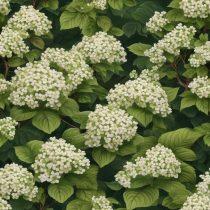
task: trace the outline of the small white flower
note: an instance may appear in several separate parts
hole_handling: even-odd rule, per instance
[[[97,32],[96,34],[90,37],[84,36],[81,42],[74,46],[73,49],[81,53],[88,61],[89,62],[93,64],[98,63],[105,62],[110,63],[110,64],[115,62],[118,63],[122,63],[126,61],[126,53],[120,42],[113,36],[109,35],[105,32]]]
[[[67,143],[64,139],[56,139],[55,137],[51,137],[49,141],[42,145],[40,152],[37,157],[36,156],[35,162],[32,166],[35,172],[38,176],[41,182],[43,182],[58,183],[62,175],[69,173],[69,172],[77,174],[82,174],[89,168],[90,164],[89,160],[85,157],[85,152],[80,150],[81,149],[76,149],[76,147],[72,145]]]
[[[181,0],[180,4],[180,8],[183,10],[184,14],[186,17],[197,18],[207,18],[209,16],[210,12],[210,0]]]
[[[13,140],[15,135],[15,125],[16,127],[18,123],[10,117],[8,117],[0,119],[0,135],[1,135],[7,139],[9,140]]]
[[[17,199],[20,197],[25,196],[23,197],[30,201],[37,195],[38,189],[34,184],[34,178],[32,174],[25,168],[17,164],[13,163],[12,164],[8,164],[3,167],[5,168],[0,168],[0,197],[7,200],[11,198],[12,199]]]
[[[5,94],[9,92],[11,88],[11,82],[7,81],[4,79],[0,78],[0,95],[1,95]]]
[[[93,77],[93,71],[88,64],[86,64],[85,60],[83,55],[75,50],[66,51],[65,49],[61,48],[49,48],[45,50],[45,51],[41,56],[41,62],[45,64],[46,65],[55,64],[59,66],[66,73],[67,73],[66,79],[66,83],[68,87],[69,91],[71,91],[77,88],[77,86],[81,84],[84,80],[92,79]]]
[[[140,107],[143,108],[149,108],[153,114],[159,114],[164,117],[171,113],[171,108],[169,107],[168,100],[167,96],[165,92],[162,88],[160,84],[157,80],[159,79],[159,75],[155,72],[156,67],[151,70],[146,69],[142,71],[142,73],[137,79],[128,81],[124,84],[119,84],[115,85],[115,88],[110,90],[108,96],[106,97],[108,101],[109,104],[115,107],[126,109],[130,107],[135,103]]]
[[[104,196],[98,196],[100,197],[93,196],[92,199],[92,210],[113,210],[112,206],[109,200]]]
[[[68,89],[65,82],[65,79],[62,72],[55,71],[54,69],[50,69],[50,67],[41,63],[29,63],[24,67],[18,67],[16,71],[15,70],[16,75],[12,79],[12,91],[10,95],[9,99],[14,105],[21,106],[27,106],[33,109],[43,105],[46,107],[49,107],[53,109],[57,109],[61,106],[60,99],[63,94],[67,94]]]
[[[166,13],[165,11],[161,12],[157,12],[157,10],[154,14],[149,20],[146,24],[147,30],[152,33],[161,32],[164,26],[168,23],[170,22],[165,17]]]
[[[9,13],[10,9],[10,2],[9,4],[10,0],[1,0],[0,3],[0,14],[5,15],[7,15]]]
[[[10,204],[5,200],[1,198],[0,199],[0,209],[3,210],[12,210],[12,208]]]
[[[155,64],[160,66],[164,64],[167,60],[165,54],[164,56],[164,52],[166,52],[177,57],[180,53],[181,48],[190,48],[191,41],[193,38],[196,31],[194,27],[192,26],[188,27],[180,23],[170,32],[168,33],[152,47],[144,52],[145,56],[149,57],[151,62]]]
[[[187,86],[190,88],[191,92],[195,94],[200,98],[209,98],[210,96],[210,82],[208,78],[208,76],[202,77],[198,76],[198,77],[193,79],[193,81]]]
[[[181,164],[176,158],[174,154],[171,149],[167,148],[160,144],[159,144],[146,151],[146,157],[139,157],[135,159],[134,163],[130,162],[127,162],[123,170],[118,172],[115,176],[116,181],[120,183],[123,186],[130,189],[132,178],[135,178],[140,175],[141,176],[148,176],[157,177],[161,176],[166,177],[171,177],[178,178],[178,174],[181,173]]]

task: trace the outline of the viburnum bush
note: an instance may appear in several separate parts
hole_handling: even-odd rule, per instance
[[[26,0],[0,0],[0,173],[0,210],[163,210],[167,209],[184,210],[210,210],[210,49],[210,0]]]

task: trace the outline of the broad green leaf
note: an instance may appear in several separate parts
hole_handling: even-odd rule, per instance
[[[123,194],[124,200],[126,204],[126,208],[130,210],[131,210],[142,207],[149,207],[153,205],[157,200],[159,196],[159,192],[157,188],[150,187],[146,187],[146,188],[136,191],[127,191]]]
[[[37,111],[26,109],[28,108],[17,107],[13,107],[10,112],[11,117],[17,121],[23,121],[28,120],[34,117],[37,113]]]
[[[76,186],[76,188],[81,189],[93,190],[97,190],[98,186],[97,181],[98,170],[99,171],[98,167],[94,165],[92,165],[85,173],[81,175],[77,175],[73,174],[68,175],[68,179],[72,184]]]
[[[36,36],[32,37],[31,36],[30,40],[33,45],[38,48],[43,50],[45,47],[45,43],[42,38],[38,37],[34,37]]]
[[[90,190],[77,190],[76,194],[77,198],[88,202],[91,202],[93,196],[99,196],[104,195],[106,194],[102,191]]]
[[[210,134],[206,135],[205,135],[203,139],[205,144],[208,146],[210,146]]]
[[[108,3],[110,6],[111,7],[114,9],[119,10],[123,8],[123,1],[121,0],[108,0]]]
[[[138,188],[142,188],[140,187],[146,186],[152,184],[153,180],[153,178],[148,176],[140,176],[132,180],[131,184],[131,188],[133,189]]]
[[[78,112],[79,112],[79,106],[75,100],[68,98],[67,98],[63,100],[62,103],[61,107],[60,108],[61,113],[65,116],[69,116],[70,117],[74,114]]]
[[[13,56],[15,57],[10,58],[8,61],[8,66],[11,67],[17,67],[22,65],[26,63],[27,62],[23,59],[18,57]]]
[[[169,196],[168,196],[164,198],[162,202],[162,206],[166,207],[170,209],[177,209],[181,208],[181,205],[180,205],[173,203],[173,199]]]
[[[74,190],[72,186],[71,186],[69,181],[68,180],[63,178],[64,179],[61,179],[59,183],[54,184],[50,184],[48,188],[48,193],[50,197],[51,197],[55,200],[60,203],[64,203],[67,199],[71,197],[71,196],[74,192]]]
[[[152,121],[153,117],[152,113],[146,110],[136,106],[131,106],[133,107],[129,107],[127,110],[127,112],[131,115],[140,123],[145,127],[147,127],[147,125],[149,125]]]
[[[67,205],[67,206],[66,210],[92,210],[92,204],[89,202],[77,199],[72,201]]]
[[[208,99],[203,98],[205,99],[203,99],[197,98],[196,102],[196,106],[198,110],[206,114],[207,115],[208,115],[209,109],[209,103]]]
[[[177,9],[180,8],[180,4],[181,0],[175,0],[171,1],[171,2],[168,6],[168,7]]]
[[[0,136],[0,147],[5,144],[8,140],[7,138],[1,135]]]
[[[182,22],[188,22],[188,18],[184,16],[183,10],[179,9],[174,9],[170,10],[166,15],[166,17],[169,21]]]
[[[78,148],[86,148],[85,144],[83,143],[85,143],[85,139],[83,134],[81,134],[79,129],[77,128],[72,128],[65,130],[65,131],[62,136],[62,138],[63,138],[68,142],[71,144],[75,145]]]
[[[134,44],[133,44],[128,47],[129,51],[130,51],[136,55],[141,56],[145,56],[144,53],[147,49],[151,48],[151,45],[140,43],[136,43]]]
[[[123,0],[125,5],[129,7],[131,7],[136,6],[137,2],[136,4],[136,0]]]
[[[122,187],[118,182],[114,181],[112,182],[106,182],[104,183],[108,186],[107,187],[111,189],[111,190],[118,191],[121,189],[122,189]]]
[[[193,129],[187,128],[182,128],[177,130],[165,133],[161,135],[158,141],[162,144],[169,148],[174,149],[178,147],[189,147],[197,141],[197,140],[203,135],[198,132],[194,131]]]
[[[135,146],[134,144],[131,139],[131,142],[125,143],[121,146],[119,148],[117,152],[118,155],[123,156],[134,154],[137,152],[136,144]]]
[[[190,95],[188,96],[183,98],[181,101],[180,111],[181,111],[186,108],[193,106],[196,104],[197,98],[195,95]]]
[[[28,163],[33,163],[40,150],[43,143],[42,141],[34,140],[35,141],[31,141],[26,144],[26,146],[16,146],[15,148],[15,152],[18,158],[22,161]]]
[[[101,168],[102,168],[110,163],[116,158],[116,154],[112,152],[110,152],[106,150],[105,149],[100,147],[101,148],[97,148],[93,149],[92,156],[93,158],[100,167]]]
[[[61,120],[59,116],[59,115],[54,112],[48,111],[39,111],[32,119],[32,124],[37,128],[45,132],[46,133],[50,134],[54,131],[60,126]]]
[[[175,154],[177,158],[182,160],[185,161],[192,161],[196,160],[196,155],[193,150],[187,148],[179,147],[181,148],[176,148],[174,151]]]
[[[170,102],[172,102],[176,97],[178,93],[179,89],[180,88],[173,88],[167,87],[163,87],[163,88],[165,91],[167,95],[169,103]]]
[[[115,27],[111,27],[110,31],[109,29],[109,34],[116,36],[122,36],[124,34],[123,30],[122,30],[119,28]]]
[[[108,31],[109,31],[112,25],[110,18],[106,16],[99,16],[97,20],[97,24],[99,27],[103,29],[103,31],[107,32]]]
[[[88,121],[88,116],[90,112],[89,111],[85,111],[83,112],[79,112],[72,115],[71,117],[73,121],[78,123],[80,124],[80,128],[83,129],[86,127],[87,119]]]
[[[191,166],[185,163],[182,163],[181,166],[181,174],[179,176],[179,180],[182,182],[187,182],[194,183],[196,180],[196,176],[195,169]]]

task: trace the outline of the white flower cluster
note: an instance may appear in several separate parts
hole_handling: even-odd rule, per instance
[[[115,85],[115,88],[110,90],[107,99],[110,105],[120,108],[124,108],[126,109],[130,107],[135,103],[140,107],[143,108],[149,108],[153,114],[159,114],[164,117],[171,113],[171,108],[169,107],[168,100],[166,93],[162,88],[159,82],[157,81],[159,77],[157,73],[152,72],[152,74],[149,70],[145,70],[136,80],[130,80],[125,83],[126,84],[119,84]]]
[[[0,135],[4,137],[9,140],[10,140],[14,139],[15,133],[15,125],[16,127],[18,123],[10,117],[8,117],[0,119]]]
[[[90,164],[89,160],[85,157],[85,152],[78,149],[74,146],[70,144],[66,143],[67,142],[63,139],[56,139],[55,137],[51,137],[48,142],[42,145],[40,152],[37,157],[36,156],[35,162],[32,166],[35,172],[38,176],[41,182],[59,183],[59,181],[62,175],[71,172],[77,174],[82,174],[88,169]]]
[[[190,88],[191,92],[195,94],[200,98],[209,98],[210,96],[210,79],[209,81],[208,76],[203,77],[197,76],[199,77],[194,78],[192,82],[189,82],[191,83],[187,86]]]
[[[92,210],[113,210],[113,209],[109,200],[104,196],[98,196],[100,197],[93,196],[92,199]]]
[[[204,194],[204,195],[197,193],[192,194],[194,195],[189,196],[183,205],[183,207],[179,210],[209,210],[210,208],[210,198],[209,196]]]
[[[62,68],[65,73],[67,73],[66,83],[68,87],[69,91],[76,89],[76,87],[82,83],[82,81],[89,79],[92,79],[93,75],[93,71],[90,67],[85,61],[83,55],[75,50],[66,51],[65,49],[61,48],[48,48],[43,54],[42,52],[41,61],[43,63],[50,66],[50,64],[55,64],[61,68]]]
[[[60,101],[61,95],[67,91],[65,80],[63,73],[56,71],[48,66],[45,66],[41,63],[29,63],[24,67],[20,67],[15,71],[16,75],[12,79],[12,91],[8,99],[15,105],[20,106],[24,106],[26,105],[31,108],[36,108],[43,105],[50,108],[54,109],[58,109],[61,105]]]
[[[146,24],[147,30],[152,33],[161,32],[165,25],[169,23],[169,21],[165,17],[166,13],[165,11],[161,12],[157,12],[157,10],[154,14],[149,20]]]
[[[151,48],[147,50],[144,52],[145,56],[149,57],[151,62],[157,64],[157,65],[161,65],[165,63],[167,59],[165,55],[163,54],[166,52],[173,55],[178,56],[180,53],[181,48],[190,48],[191,41],[193,38],[196,31],[194,27],[192,26],[188,27],[179,23],[173,30],[167,34],[157,43]]]
[[[7,200],[11,198],[13,199],[17,199],[22,196],[26,199],[31,201],[36,195],[38,191],[38,189],[34,184],[34,178],[32,174],[25,168],[17,164],[13,163],[12,164],[8,164],[4,166],[5,167],[0,169],[0,197]]]
[[[210,61],[210,41],[207,41],[204,45],[197,47],[195,47],[194,52],[195,53],[191,55],[189,59],[190,65],[193,67],[198,67],[202,65],[204,65],[208,62]]]
[[[92,5],[97,9],[101,10],[105,10],[107,5],[107,0],[91,0],[93,1],[89,4]]]
[[[0,210],[12,210],[12,208],[10,204],[7,204],[9,203],[5,200],[1,198],[0,199]]]
[[[137,79],[139,75],[138,74],[136,70],[132,70],[129,75],[130,78],[133,79]]]
[[[0,56],[5,57],[12,57],[13,53],[14,54],[22,58],[25,53],[29,52],[29,47],[25,44],[24,39],[28,37],[28,35],[23,33],[19,31],[14,30],[7,27],[3,27],[2,31],[0,35]]]
[[[210,173],[209,171],[202,175],[200,176],[202,180],[202,182],[198,183],[197,188],[197,192],[187,198],[187,199],[183,205],[184,206],[180,209],[183,210],[209,210],[210,208]]]
[[[98,63],[105,62],[112,63],[116,62],[117,63],[122,63],[126,61],[126,53],[120,42],[114,36],[110,35],[109,35],[105,32],[97,32],[96,34],[90,37],[84,36],[81,42],[74,46],[74,50],[76,50],[82,54],[87,60],[93,64]]]
[[[47,15],[46,17],[44,13],[38,12],[40,11],[33,8],[35,7],[31,6],[21,6],[20,10],[16,13],[8,20],[7,27],[8,27],[14,30],[26,32],[30,31],[34,31],[34,33],[38,36],[44,35],[48,33],[52,27],[51,25],[51,21],[48,20]]]
[[[0,35],[0,56],[5,57],[10,57],[14,54],[20,57],[23,57],[23,54],[27,53],[29,51],[29,47],[25,44],[24,39],[28,38],[29,36],[29,31],[34,31],[35,34],[39,36],[48,33],[51,28],[51,23],[44,14],[39,12],[39,11],[34,9],[33,6],[21,6],[21,8],[18,12],[14,14],[12,18],[9,19],[7,24],[3,29]]]
[[[140,176],[144,176],[148,175],[153,177],[157,177],[161,176],[166,177],[171,177],[178,178],[178,174],[181,173],[181,164],[176,158],[174,154],[171,149],[167,148],[160,144],[159,144],[146,151],[146,157],[140,157],[136,158],[135,163],[129,162],[127,162],[122,171],[118,172],[115,176],[116,181],[120,183],[122,186],[130,188],[131,184],[131,179],[136,177],[140,175]]]
[[[181,0],[180,4],[180,8],[183,10],[184,14],[186,17],[195,18],[207,18],[209,16],[210,12],[210,0]]]
[[[86,127],[87,131],[85,135],[86,142],[84,143],[90,147],[97,147],[102,146],[107,149],[116,151],[120,145],[122,145],[125,141],[129,141],[136,135],[137,127],[137,122],[134,121],[132,116],[129,116],[124,110],[116,108],[109,107],[107,106],[97,105],[95,111],[90,113],[88,117],[88,119]]]
[[[1,0],[0,3],[0,14],[5,15],[7,15],[9,13],[10,9],[10,2],[9,4],[10,0]]]
[[[0,78],[0,95],[7,93],[9,91],[11,87],[11,83],[10,82],[5,80],[6,79]]]

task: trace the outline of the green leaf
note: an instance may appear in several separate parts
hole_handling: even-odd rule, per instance
[[[176,97],[178,93],[179,89],[180,88],[173,88],[167,87],[163,87],[163,88],[165,91],[167,95],[169,103],[170,102],[172,102]]]
[[[180,8],[180,4],[181,0],[173,0],[168,6],[168,7],[177,9]]]
[[[137,6],[136,5],[136,0],[124,0],[124,4],[129,7]]]
[[[165,133],[161,135],[158,141],[162,144],[169,148],[174,149],[178,147],[189,147],[195,143],[195,142],[203,135],[198,132],[194,131],[193,129],[187,128],[182,128],[177,130]]]
[[[108,0],[108,5],[109,3],[110,7],[114,8],[112,9],[121,10],[123,7],[123,1],[121,0]]]
[[[126,143],[119,147],[119,150],[117,152],[118,155],[123,156],[134,154],[136,153],[137,149],[136,150],[136,145],[134,145],[134,144],[131,140],[131,142]]]
[[[41,52],[41,51],[37,49],[34,49],[29,52],[25,54],[25,55],[29,62],[33,62],[34,60],[38,60],[40,58]]]
[[[131,115],[140,123],[145,127],[147,127],[147,125],[149,125],[152,121],[153,117],[152,113],[148,111],[145,109],[143,109],[137,106],[131,106],[133,107],[129,107],[127,110],[127,112]]]
[[[203,98],[205,99],[203,99],[197,98],[196,102],[196,106],[198,110],[206,114],[207,115],[208,115],[209,109],[209,103],[208,99]]]
[[[79,112],[79,106],[75,100],[69,98],[65,98],[62,102],[62,104],[60,108],[61,113],[65,116],[69,116],[70,117],[74,114],[78,112]]]
[[[73,174],[68,175],[68,180],[73,184],[71,185],[75,185],[78,189],[97,190],[98,186],[97,181],[98,170],[99,171],[98,167],[94,165],[92,165],[85,173],[81,175],[77,175]]]
[[[147,49],[151,48],[151,45],[140,43],[136,43],[134,44],[133,44],[128,47],[129,51],[135,54],[136,55],[141,56],[145,56],[144,53]]]
[[[59,115],[54,112],[48,111],[39,111],[32,119],[32,124],[37,128],[45,132],[46,133],[50,134],[54,131],[60,126],[61,120],[59,116]]]
[[[85,111],[83,112],[79,112],[72,115],[71,117],[73,121],[78,123],[80,124],[80,128],[83,129],[86,127],[87,119],[88,121],[88,116],[90,112],[89,111]]]
[[[130,210],[132,210],[136,208],[145,207],[149,207],[153,205],[157,200],[159,196],[159,192],[157,188],[150,187],[146,187],[146,188],[136,191],[127,191],[123,194],[124,200],[126,204],[126,208]]]
[[[66,210],[92,210],[92,204],[86,201],[81,200],[77,199],[72,201],[67,205],[67,206]]]
[[[85,144],[83,143],[85,143],[85,139],[83,134],[81,134],[79,129],[77,128],[72,128],[65,130],[65,131],[62,136],[62,138],[66,139],[65,140],[71,144],[75,145],[78,148],[82,149],[86,148]]]
[[[1,135],[0,136],[0,147],[5,144],[8,140],[7,138]]]
[[[197,159],[195,158],[197,158],[195,153],[191,149],[185,148],[179,147],[181,148],[177,148],[174,150],[175,156],[176,154],[176,157],[184,161],[193,161]]]
[[[196,176],[195,169],[191,166],[185,163],[182,163],[181,166],[181,174],[179,176],[179,180],[182,182],[188,182],[195,183],[196,179]]]
[[[34,37],[36,36],[32,37],[31,36],[30,40],[33,45],[38,48],[43,50],[45,47],[45,43],[42,38],[38,37]]]
[[[93,149],[92,156],[95,161],[100,167],[101,168],[102,168],[110,163],[116,158],[116,154],[112,152],[110,152],[100,147],[101,148],[97,148]]]
[[[206,135],[205,135],[203,139],[205,144],[208,146],[210,146],[210,134]]]
[[[9,59],[8,60],[8,66],[11,67],[17,67],[22,65],[26,63],[27,62],[23,59],[15,56]]]
[[[174,21],[177,22],[188,22],[189,19],[188,18],[184,16],[183,10],[179,9],[173,9],[169,11],[166,15],[166,17],[169,21],[174,22]]]
[[[26,108],[18,107],[13,107],[10,112],[11,117],[17,121],[23,121],[28,120],[34,117],[37,113],[37,111],[30,110]]]
[[[68,11],[64,11],[61,15],[60,20],[61,30],[69,29],[77,27],[80,27],[84,25],[87,20],[85,15],[80,14],[78,11],[73,8],[69,8]]]
[[[180,112],[181,111],[186,108],[193,106],[196,104],[197,98],[195,95],[189,95],[185,97],[181,100]]]
[[[103,29],[103,31],[107,32],[108,31],[109,31],[112,25],[110,18],[106,16],[99,16],[97,20],[97,24],[99,27]]]
[[[76,194],[77,198],[85,201],[90,202],[92,201],[92,197],[95,196],[99,196],[104,195],[106,194],[102,191],[90,190],[77,190]]]
[[[108,186],[107,187],[114,191],[118,191],[122,189],[122,187],[118,182],[114,181],[112,182],[106,182],[104,183]]]
[[[42,1],[41,4],[42,7],[52,9],[50,10],[54,10],[58,9],[59,3],[59,1],[57,0],[48,0],[46,1]]]
[[[132,189],[137,188],[141,188],[141,187],[149,185],[153,183],[153,178],[148,176],[139,176],[139,177],[132,179],[131,187]]]
[[[55,200],[60,203],[64,203],[67,199],[71,197],[72,194],[73,196],[74,191],[73,187],[70,184],[68,180],[63,178],[64,179],[61,179],[59,183],[49,185],[48,189],[48,193],[50,197],[51,197]]]
[[[109,34],[116,36],[122,36],[124,33],[122,29],[121,31],[121,29],[116,27],[112,27],[109,31]]]
[[[27,146],[16,146],[15,148],[15,152],[18,158],[22,161],[28,163],[33,163],[40,150],[43,143],[42,141],[34,140],[29,142],[25,145]]]

